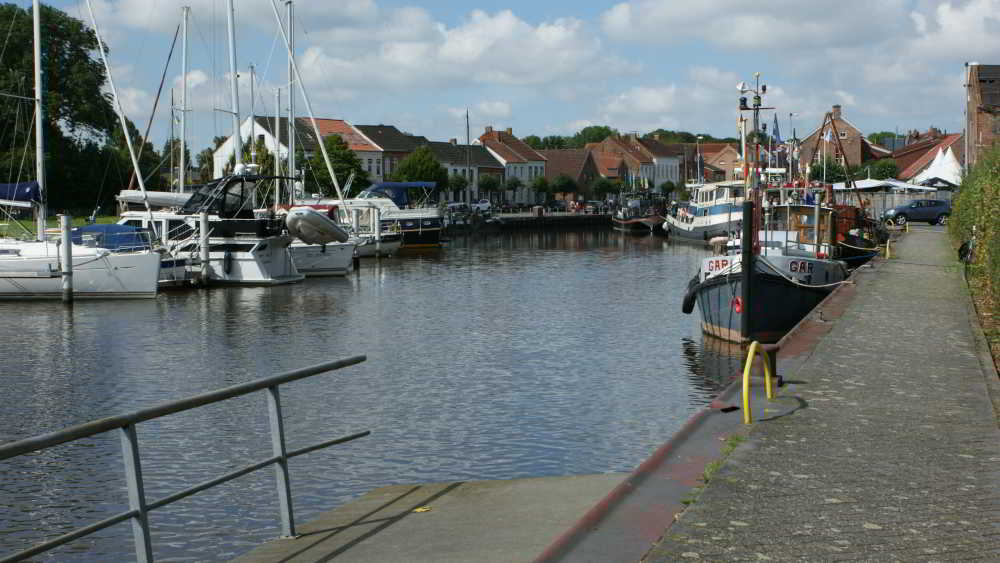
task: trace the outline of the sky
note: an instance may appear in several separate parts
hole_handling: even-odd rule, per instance
[[[794,126],[801,137],[818,127],[826,110],[840,103],[845,118],[865,132],[923,130],[933,126],[953,133],[964,126],[964,63],[1000,64],[1000,0],[841,0],[837,1],[631,0],[625,2],[434,0],[295,0],[295,52],[316,117],[341,118],[355,124],[392,124],[404,131],[437,140],[465,139],[465,112],[468,108],[473,138],[487,126],[513,129],[515,136],[571,134],[588,125],[609,125],[621,131],[643,133],[661,128],[735,137],[740,81],[753,82],[756,72],[767,87],[764,106],[773,106],[784,138]],[[230,102],[225,0],[92,0],[101,33],[109,46],[113,77],[128,117],[142,126],[148,121],[182,5],[189,5],[188,145],[195,152],[210,145],[213,136],[231,134]],[[236,51],[242,115],[250,113],[249,64],[256,66],[255,113],[273,115],[277,87],[287,108],[287,56],[269,0],[236,0]],[[151,133],[157,148],[170,136],[169,91],[165,91]],[[179,45],[167,73],[166,89],[172,87],[179,108],[182,69]],[[48,3],[90,24],[85,0],[55,0]],[[300,93],[296,95],[297,115],[307,116]],[[275,0],[283,19],[284,4]]]

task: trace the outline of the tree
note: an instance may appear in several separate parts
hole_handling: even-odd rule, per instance
[[[556,193],[573,193],[577,192],[579,188],[576,182],[569,176],[565,174],[560,174],[551,182],[551,189]]]
[[[501,184],[501,182],[498,176],[492,174],[480,175],[478,184],[479,190],[488,193],[499,191]]]
[[[547,201],[550,190],[550,186],[548,180],[543,176],[537,176],[531,184],[531,188],[538,194],[544,195]]]
[[[896,138],[896,134],[894,132],[884,131],[872,133],[867,136],[867,139],[871,142],[878,145],[887,147],[886,143]]]
[[[468,184],[468,180],[465,176],[457,174],[452,174],[448,180],[448,188],[453,191],[453,199],[457,201],[462,199],[460,193],[465,190]]]
[[[113,206],[113,198],[131,174],[131,169],[108,144],[113,133],[121,128],[108,95],[102,91],[107,78],[102,64],[97,58],[96,36],[84,23],[57,9],[41,4],[41,33],[43,38],[41,66],[43,71],[46,152],[45,157],[48,188],[46,196],[50,210],[89,211],[96,207]],[[2,69],[0,73],[0,92],[30,98],[34,96],[33,71],[33,23],[30,9],[23,9],[13,4],[2,4],[0,8],[0,21],[4,22],[5,36]],[[35,109],[32,101],[4,98],[0,111],[0,176],[6,181],[21,181],[34,178],[34,128],[31,121]],[[30,163],[22,169],[21,162]]]
[[[205,148],[195,155],[192,159],[196,167],[196,173],[200,182],[204,182],[212,178],[213,174],[214,160],[214,150],[211,148]]]
[[[668,180],[660,184],[659,188],[660,192],[664,194],[664,195],[672,193],[676,189],[676,185],[671,181]]]
[[[880,180],[894,178],[898,175],[899,169],[896,161],[890,158],[881,159],[869,165],[871,170],[871,177]]]
[[[353,171],[355,177],[352,184],[352,189],[364,189],[370,185],[367,173],[364,169],[360,159],[339,135],[333,134],[322,139],[339,184],[342,188]],[[327,196],[336,195],[332,181],[321,150],[317,149],[307,163],[308,168],[321,192]]]
[[[592,188],[597,196],[604,198],[610,194],[618,192],[618,186],[608,178],[600,177],[593,183]]]
[[[521,140],[529,146],[534,149],[540,149],[544,148],[542,144],[542,139],[535,135],[529,135],[522,138]]]
[[[617,135],[618,131],[608,126],[587,126],[582,129],[570,139],[568,145],[573,148],[582,148],[589,143],[598,143],[613,135]]]
[[[568,141],[566,137],[555,135],[544,137],[541,141],[542,149],[564,149],[568,147]]]
[[[419,147],[399,163],[392,175],[393,181],[411,182],[415,181],[436,182],[438,190],[447,190],[449,186],[448,171],[436,159],[428,146],[424,145]]]

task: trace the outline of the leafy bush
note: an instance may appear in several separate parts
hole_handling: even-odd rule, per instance
[[[976,243],[973,256],[969,259],[973,265],[968,272],[981,280],[984,288],[994,304],[1000,303],[1000,145],[984,154],[963,180],[953,199],[953,210],[949,223],[952,236],[960,242],[965,242],[972,238],[973,227],[976,226]]]

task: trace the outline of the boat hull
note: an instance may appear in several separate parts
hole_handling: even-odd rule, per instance
[[[353,270],[353,258],[356,244],[349,242],[347,243],[332,243],[324,245],[313,245],[302,243],[294,243],[288,248],[297,271],[308,277],[325,276],[344,276]]]
[[[305,278],[297,269],[288,249],[292,238],[285,236],[278,236],[258,240],[240,241],[239,239],[219,240],[209,239],[209,267],[206,282],[210,285],[278,285],[300,281]]]
[[[73,275],[73,299],[132,298],[154,298],[157,293],[161,256],[153,251],[115,254],[74,256]],[[62,282],[58,257],[46,256],[0,260],[0,299],[56,299],[62,297]]]
[[[358,257],[363,257],[390,256],[396,253],[402,246],[402,237],[397,234],[383,234],[381,242],[377,242],[373,236],[364,236],[358,239],[355,252]]]
[[[734,233],[740,233],[741,222],[739,218],[725,221],[703,224],[685,222],[673,216],[668,216],[662,226],[668,236],[684,240],[695,241],[707,241],[718,236],[730,236]]]
[[[618,217],[612,217],[612,223],[614,228],[621,231],[647,233],[658,230],[664,221],[663,217],[656,215],[626,219]]]
[[[742,272],[731,271],[708,277],[700,282],[693,281],[689,291],[693,292],[702,320],[702,329],[704,333],[732,342],[758,341],[764,343],[777,342],[800,321],[846,277],[846,271],[842,264],[836,261],[781,257],[771,257],[770,265],[758,256],[753,282],[752,295],[749,313],[742,303]],[[741,334],[743,314],[751,314],[751,331],[746,339]],[[716,257],[705,260],[718,262],[739,257]],[[733,262],[722,265],[732,271]],[[809,270],[797,271],[804,264]],[[780,276],[775,270],[782,271]]]

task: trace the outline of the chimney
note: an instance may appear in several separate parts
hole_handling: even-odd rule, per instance
[[[457,145],[457,139],[455,138],[451,138],[449,141],[450,144],[453,145]]]
[[[841,119],[841,105],[837,104],[832,106],[832,115],[833,119]]]
[[[513,129],[509,127],[507,128],[506,129],[506,133],[509,135],[513,135],[512,130]]]
[[[485,133],[492,133],[493,131],[493,127],[491,126],[486,126],[485,131]]]

